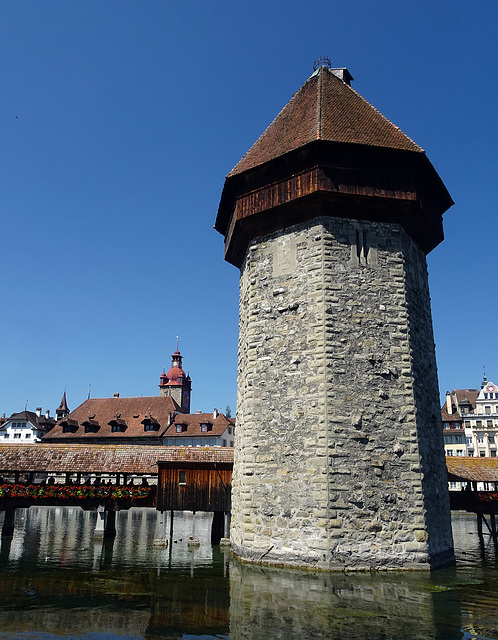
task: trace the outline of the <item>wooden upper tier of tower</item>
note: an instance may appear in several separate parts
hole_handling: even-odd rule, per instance
[[[241,266],[250,239],[292,225],[305,219],[325,215],[401,224],[427,254],[443,240],[442,215],[454,202],[422,149],[349,86],[350,73],[345,69],[331,69],[322,65],[312,75],[228,175],[224,186],[215,227],[225,238],[225,259],[237,266]]]

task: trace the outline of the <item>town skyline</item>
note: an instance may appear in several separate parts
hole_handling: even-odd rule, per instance
[[[428,256],[432,305],[441,398],[448,389],[480,387],[484,366],[489,380],[496,380],[497,345],[488,339],[497,305],[492,294],[493,268],[489,263],[498,229],[492,192],[496,170],[493,64],[497,52],[493,29],[498,13],[495,3],[483,2],[469,14],[463,4],[422,3],[414,15],[411,5],[388,2],[377,8],[359,0],[341,8],[340,16],[325,3],[315,4],[315,11],[289,15],[281,2],[236,8],[225,2],[214,8],[187,2],[180,10],[154,1],[143,7],[129,3],[70,5],[56,0],[43,7],[29,0],[2,8],[0,48],[3,62],[4,101],[0,108],[4,144],[1,156],[3,233],[1,285],[3,293],[0,416],[42,406],[53,414],[66,388],[70,410],[85,401],[90,384],[92,397],[157,395],[160,374],[175,349],[177,336],[185,367],[192,377],[192,411],[236,408],[238,312],[238,270],[223,261],[223,238],[212,229],[225,177],[312,72],[314,58],[327,54],[335,67],[346,66],[354,77],[352,87],[425,150],[456,203],[444,217],[445,241]]]

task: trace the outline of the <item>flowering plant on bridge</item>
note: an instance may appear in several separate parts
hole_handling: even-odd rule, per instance
[[[54,498],[55,499],[103,499],[107,498],[126,499],[136,500],[146,498],[149,493],[151,488],[146,486],[139,486],[135,487],[131,486],[109,485],[100,486],[82,485],[42,485],[4,484],[0,486],[0,497],[40,499]]]
[[[495,493],[479,493],[479,499],[484,502],[491,502],[498,501],[498,492],[493,492]]]

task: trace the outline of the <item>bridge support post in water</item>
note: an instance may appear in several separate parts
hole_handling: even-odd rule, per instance
[[[229,511],[226,511],[224,515],[224,538],[229,539],[230,535],[230,525],[231,515]]]
[[[223,537],[224,531],[225,517],[225,513],[221,511],[215,511],[213,514],[213,518],[211,528],[211,544],[215,545],[220,544],[220,542]]]
[[[199,541],[196,536],[196,510],[191,513],[193,514],[192,519],[192,533],[190,537],[189,538],[188,545],[191,547],[196,547],[200,545]]]
[[[107,539],[113,539],[116,535],[116,528],[115,524],[116,518],[116,511],[107,509],[104,507],[99,507],[97,514],[97,519],[96,526],[93,537]]]
[[[477,513],[477,521],[478,535],[481,540],[483,536],[483,522],[488,530],[494,541],[494,542],[498,542],[498,532],[496,526],[496,518],[495,514],[489,514],[489,518],[490,522],[486,520],[485,514],[481,513]]]
[[[107,540],[116,538],[116,510],[105,510],[105,518],[104,539]]]
[[[95,528],[94,533],[94,537],[99,538],[104,538],[105,512],[102,507],[99,507],[97,514],[97,519]]]
[[[7,508],[5,511],[4,521],[1,534],[2,538],[7,537],[12,537],[14,532],[15,508]]]

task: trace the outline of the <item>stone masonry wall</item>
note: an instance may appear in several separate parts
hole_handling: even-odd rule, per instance
[[[452,559],[452,545],[441,430],[437,417],[438,394],[425,256],[399,226],[324,217],[257,239],[251,243],[241,270],[238,402],[231,531],[232,549],[241,559],[329,569],[361,568],[422,567]]]

